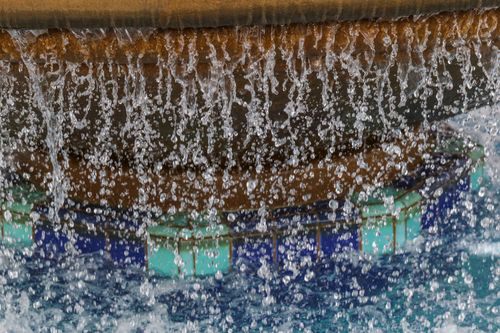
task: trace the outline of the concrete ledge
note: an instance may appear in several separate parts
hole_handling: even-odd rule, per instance
[[[279,25],[283,24],[354,20],[380,18],[390,19],[414,15],[430,14],[445,11],[457,11],[498,6],[498,0],[422,0],[418,1],[404,0],[245,0],[226,1],[220,0],[194,0],[190,1],[180,0],[159,1],[155,0],[136,1],[132,0],[47,0],[42,2],[34,0],[0,0],[0,27],[33,29],[54,28],[140,27],[187,28],[253,25]]]

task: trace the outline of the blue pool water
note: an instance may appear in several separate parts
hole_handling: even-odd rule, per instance
[[[360,256],[356,253],[340,254],[294,274],[278,270],[266,264],[241,264],[229,274],[203,278],[169,279],[155,276],[138,267],[118,267],[105,255],[99,253],[49,259],[21,250],[0,246],[0,332],[60,332],[64,331],[113,332],[208,332],[335,332],[342,331],[365,332],[500,332],[500,190],[497,173],[500,144],[495,122],[483,121],[499,115],[497,109],[458,118],[452,122],[466,135],[476,136],[487,147],[488,185],[476,193],[469,193],[435,226],[406,246],[403,252],[397,255],[378,257]]]

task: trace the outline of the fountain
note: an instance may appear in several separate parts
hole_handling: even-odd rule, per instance
[[[481,107],[499,103],[499,11],[496,1],[448,1],[388,4],[376,2],[302,1],[173,2],[163,4],[79,1],[69,4],[56,0],[47,1],[35,9],[28,0],[14,4],[0,0],[0,73],[0,116],[4,223],[2,236],[28,246],[35,244],[46,253],[66,251],[86,252],[107,251],[119,262],[134,262],[167,275],[212,275],[229,270],[241,258],[268,261],[294,271],[346,247],[366,253],[394,253],[432,223],[430,197],[447,198],[449,193],[434,194],[447,188],[463,192],[480,187],[483,156],[482,148],[467,140],[458,142],[435,122]],[[429,186],[424,179],[431,176],[441,180]]]

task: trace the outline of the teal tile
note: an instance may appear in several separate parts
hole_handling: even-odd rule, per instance
[[[398,198],[398,202],[400,202],[401,208],[407,208],[415,205],[423,200],[422,196],[416,191],[412,191],[407,193],[399,199]]]
[[[165,276],[174,277],[179,275],[179,271],[178,267],[175,263],[175,252],[172,246],[166,243],[160,246],[155,244],[150,244],[148,248],[148,266],[149,270],[153,271],[161,275]]]
[[[200,226],[193,229],[193,237],[197,239],[216,238],[227,236],[229,233],[229,228],[225,225],[219,224],[214,225]]]
[[[177,239],[183,235],[183,238],[187,238],[191,237],[189,233],[190,233],[188,228],[190,227],[188,219],[186,214],[177,214],[173,215],[167,215],[163,216],[157,221],[158,223],[157,225],[148,227],[147,231],[149,236],[156,237],[172,239]]]
[[[174,215],[166,215],[161,218],[158,225],[150,227],[147,230],[151,246],[148,252],[148,265],[149,269],[163,275],[172,277],[181,275],[186,276],[193,275],[195,271],[194,266],[194,249],[193,232],[186,214],[178,214]]]
[[[402,211],[395,225],[395,230],[396,234],[395,241],[395,248],[397,249],[401,249],[404,245],[406,241],[406,221],[407,213]]]
[[[367,221],[361,226],[362,236],[362,252],[370,254],[385,254],[393,252],[393,227],[391,218],[385,218],[387,219],[376,221]]]
[[[362,207],[361,211],[362,217],[367,218],[371,218],[383,216],[390,214],[386,206],[382,204],[377,204],[379,205],[371,205]]]
[[[22,185],[13,187],[6,190],[6,197],[11,198],[11,200],[4,202],[2,202],[1,206],[3,210],[8,210],[14,213],[25,214],[30,214],[35,204],[41,202],[45,199],[45,194],[41,192],[36,191],[32,186],[26,185]]]
[[[402,248],[407,238],[406,221],[414,215],[407,213],[408,210],[413,212],[415,209],[419,210],[423,199],[421,195],[416,191],[404,192],[406,190],[389,187],[376,190],[371,196],[361,201],[358,194],[354,195],[352,200],[359,208],[363,219],[362,232],[362,244],[363,252],[373,254],[384,254],[393,252],[394,248]],[[384,204],[387,199],[392,197],[393,204],[392,207]],[[391,221],[395,221],[395,225],[393,226]]]
[[[485,155],[485,150],[483,146],[479,144],[477,144],[469,151],[468,155],[470,159],[474,162],[476,162],[484,159]]]
[[[484,160],[479,160],[475,165],[472,170],[470,174],[470,186],[472,191],[479,191],[479,189],[483,186],[485,179],[485,170]]]
[[[24,247],[28,247],[32,246],[33,242],[33,226],[31,222],[28,217],[22,217],[24,218],[15,219],[9,222],[5,221],[3,223],[3,228],[4,242],[8,244]]]
[[[230,242],[227,238],[223,238],[229,236],[229,227],[219,224],[215,225],[199,226],[193,230],[193,234],[197,241],[197,246],[195,263],[196,269],[196,275],[212,275],[219,271],[223,273],[229,271],[230,265]]]
[[[159,224],[148,228],[148,234],[152,242],[163,244],[159,247],[152,247],[148,262],[149,268],[164,275],[175,276],[180,273],[176,270],[177,265],[181,261],[182,263],[180,270],[184,275],[214,275],[217,271],[226,272],[230,269],[230,243],[227,238],[229,235],[229,227],[219,224],[210,224],[206,218],[201,214],[194,220],[190,220],[187,214],[173,216],[166,216],[159,220]],[[176,262],[176,252],[181,260]]]
[[[194,247],[192,242],[182,242],[179,246],[179,251],[182,262],[181,271],[184,276],[191,276],[195,274],[195,262]]]
[[[196,253],[196,275],[214,275],[219,271],[223,273],[228,272],[230,268],[230,241],[227,239],[213,239],[209,240],[198,241]]]
[[[388,215],[388,208],[384,204],[384,198],[392,197],[396,198],[400,195],[400,191],[396,189],[391,187],[381,188],[377,189],[374,193],[366,198],[361,198],[359,193],[354,193],[351,200],[354,204],[360,208],[362,218],[368,218],[380,216]]]
[[[158,243],[154,241],[150,241],[150,245],[148,248],[148,268],[163,276],[175,277],[180,275],[180,273],[185,276],[190,276],[194,274],[194,261],[193,244],[191,241],[187,242],[170,240]]]
[[[484,183],[485,179],[484,164],[485,150],[484,146],[477,143],[467,142],[461,138],[450,138],[445,140],[438,149],[438,151],[442,151],[450,153],[459,154],[467,154],[468,158],[472,161],[473,165],[473,169],[470,175],[470,180],[471,190],[478,191]]]
[[[406,240],[413,240],[419,236],[420,235],[421,227],[421,223],[422,213],[420,207],[414,207],[416,208],[410,210],[408,214],[408,217],[406,223]]]
[[[177,213],[179,214],[169,215],[165,215],[161,217],[158,221],[160,225],[166,225],[172,227],[181,228],[185,228],[189,227],[189,220],[187,214],[183,213]]]
[[[365,200],[361,200],[358,194],[353,194],[352,200],[360,209],[363,218],[369,218],[392,215],[396,211],[400,211],[404,209],[417,204],[417,203],[422,201],[422,197],[417,191],[413,191],[405,193],[403,189],[397,189],[390,187],[378,189],[370,196]],[[389,207],[384,204],[385,199],[393,197],[394,207]]]
[[[182,229],[172,227],[164,225],[158,225],[154,226],[148,227],[147,232],[150,237],[154,237],[177,240],[179,236],[179,234]]]

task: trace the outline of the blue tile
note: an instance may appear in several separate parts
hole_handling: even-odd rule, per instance
[[[251,211],[229,212],[223,213],[223,219],[229,221],[229,216],[230,214],[234,216],[234,221],[230,221],[229,225],[231,232],[231,234],[235,235],[243,233],[254,232],[256,231],[256,227],[259,222],[261,218],[256,210]]]
[[[141,212],[135,212],[126,210],[122,210],[105,207],[105,208],[92,205],[80,205],[82,204],[72,202],[67,204],[64,208],[60,210],[59,215],[62,219],[66,220],[71,219],[76,224],[89,224],[99,226],[100,228],[104,228],[116,230],[123,230],[136,231],[141,225],[148,214]],[[46,216],[48,212],[48,207],[37,207],[39,213]]]
[[[422,216],[421,225],[423,230],[426,230],[430,228],[435,226],[437,222],[438,211],[437,208],[438,207],[436,203],[428,203],[426,207],[425,211]]]
[[[145,241],[134,240],[130,239],[122,238],[109,238],[110,251],[109,249],[112,260],[116,263],[121,264],[129,264],[127,263],[143,266],[145,265],[145,255],[146,257]]]
[[[260,261],[261,259],[271,264],[273,260],[273,241],[271,237],[246,237],[244,238],[237,238],[233,239],[232,265],[234,266],[239,264],[243,262],[252,264],[256,265],[260,265]]]
[[[470,190],[470,182],[469,177],[464,177],[451,183],[441,184],[436,185],[436,189],[440,187],[443,189],[443,193],[436,199],[431,199],[427,206],[423,215],[422,216],[422,229],[427,229],[435,225],[439,221],[446,218],[448,211],[457,205],[462,200],[462,195]]]
[[[46,253],[59,254],[64,253],[66,245],[69,240],[66,234],[60,231],[55,231],[50,228],[50,226],[45,226],[35,225],[35,241],[36,245]]]
[[[344,211],[344,201],[338,201],[338,207],[334,213],[329,206],[329,200],[323,200],[309,205],[280,208],[268,212],[267,217],[267,223],[269,228],[284,230],[300,225],[323,224],[331,223],[333,221],[339,221],[354,220],[357,215],[355,210],[347,216]],[[234,221],[229,223],[232,235],[237,235],[249,232],[258,232],[256,228],[261,219],[256,209],[251,211],[224,213],[225,218],[227,221],[229,213],[234,215]]]
[[[316,261],[318,257],[317,248],[318,250],[317,235],[316,230],[312,230],[294,235],[278,235],[277,240],[277,247],[276,251],[277,255],[277,261],[280,267],[287,263],[291,262],[300,263],[306,256],[310,257],[312,261]]]
[[[323,256],[329,257],[333,254],[342,252],[355,250],[356,252],[359,248],[359,239],[358,230],[356,226],[353,226],[344,228],[342,226],[339,231],[337,228],[331,227],[322,228],[320,240],[321,244],[321,249]]]
[[[458,185],[457,190],[461,192],[469,192],[471,189],[471,181],[469,176],[465,177],[464,177],[458,181]]]
[[[106,246],[106,240],[104,235],[94,234],[90,234],[76,233],[75,236],[75,248],[82,254],[98,252],[99,251],[104,251]]]

